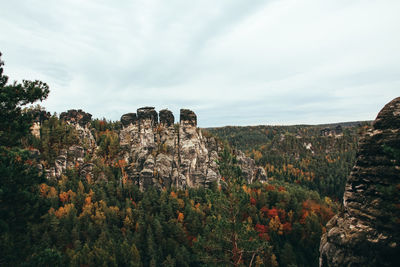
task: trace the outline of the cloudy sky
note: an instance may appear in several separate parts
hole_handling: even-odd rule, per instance
[[[94,1],[14,0],[1,3],[0,30],[0,50],[6,65],[5,72],[12,80],[39,79],[48,83],[51,90],[50,97],[42,104],[51,112],[59,112],[74,108],[81,108],[97,117],[117,120],[123,114],[144,106],[155,106],[157,110],[168,108],[179,118],[179,108],[189,108],[197,113],[200,126],[319,123],[373,119],[385,103],[400,95],[400,0],[271,0],[267,1],[255,0],[197,0],[144,0]]]

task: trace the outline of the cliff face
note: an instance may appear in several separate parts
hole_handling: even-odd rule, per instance
[[[121,150],[119,152],[119,157],[124,159],[125,163],[124,172],[128,179],[136,183],[143,190],[149,187],[155,187],[159,188],[172,186],[180,188],[193,187],[207,187],[213,182],[219,182],[220,178],[217,162],[221,146],[214,137],[203,136],[201,129],[197,128],[197,116],[193,111],[181,108],[179,124],[174,124],[174,116],[171,111],[165,109],[157,113],[153,107],[144,107],[138,109],[136,113],[124,114],[121,118],[122,129],[118,132]],[[80,145],[75,145],[61,151],[55,162],[54,166],[46,170],[48,177],[60,177],[68,168],[79,167],[79,172],[81,176],[92,180],[105,179],[104,174],[94,178],[93,171],[95,158],[98,148],[90,126],[91,115],[80,110],[71,110],[60,114],[60,118],[75,128],[79,137]],[[256,180],[266,180],[265,170],[255,165],[254,161],[239,151],[237,155],[238,161],[248,182],[252,182]]]
[[[144,189],[150,186],[163,187],[175,186],[179,188],[192,187],[207,187],[213,182],[219,182],[220,177],[217,163],[220,147],[214,137],[206,137],[202,135],[201,129],[197,128],[197,115],[190,110],[180,109],[180,124],[174,124],[174,116],[170,110],[160,110],[158,122],[158,113],[151,107],[137,109],[137,113],[124,114],[121,118],[123,128],[120,132],[120,144],[123,148],[125,161],[128,162],[127,173],[129,178],[137,183]],[[252,159],[247,158],[248,162],[241,163],[242,169],[249,169],[245,176],[249,182],[253,181],[258,173],[262,172],[257,169]],[[265,174],[257,177],[262,180],[267,178]]]
[[[400,127],[400,98],[396,98],[385,106],[378,115],[371,128],[361,140],[356,164],[348,178],[344,195],[344,210],[328,222],[326,233],[322,236],[320,248],[320,266],[397,266],[400,262]]]

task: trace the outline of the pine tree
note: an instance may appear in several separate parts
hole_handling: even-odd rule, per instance
[[[250,201],[249,196],[243,189],[244,180],[241,176],[240,168],[236,164],[236,159],[230,152],[226,146],[222,154],[221,152],[220,172],[224,179],[222,189],[213,192],[211,201],[212,205],[211,216],[209,216],[204,232],[204,236],[199,238],[198,247],[202,252],[200,258],[204,263],[215,265],[231,265],[235,266],[250,265],[254,264],[255,256],[264,254],[269,250],[269,246],[267,242],[259,239],[257,233],[249,221],[247,212],[250,207]]]
[[[26,259],[30,252],[29,236],[26,234],[28,223],[36,223],[45,206],[40,204],[39,194],[37,193],[38,185],[43,178],[38,175],[38,172],[31,159],[30,153],[21,147],[22,138],[29,136],[33,118],[32,114],[22,112],[22,107],[40,100],[44,100],[47,96],[49,92],[47,84],[37,81],[24,81],[20,83],[15,82],[7,85],[8,77],[2,73],[4,70],[0,52],[0,148],[0,252],[0,265],[15,264]]]

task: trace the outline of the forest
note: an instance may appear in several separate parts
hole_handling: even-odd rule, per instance
[[[340,203],[343,196],[346,180],[355,162],[358,143],[361,134],[368,129],[370,122],[360,122],[325,125],[267,126],[230,127],[210,128],[206,130],[222,139],[227,140],[231,146],[240,149],[253,158],[257,164],[264,167],[269,178],[297,184],[316,191],[322,196],[326,196]]]
[[[209,188],[196,188],[178,189],[174,187],[141,191],[137,185],[124,176],[124,160],[120,157],[118,133],[121,123],[95,119],[91,124],[99,150],[95,151],[94,171],[106,173],[105,179],[95,181],[78,176],[78,166],[71,167],[58,179],[46,179],[43,171],[37,168],[38,161],[51,165],[61,150],[75,144],[83,145],[75,129],[54,115],[42,123],[40,138],[33,136],[30,131],[35,116],[35,108],[28,108],[30,104],[46,99],[49,93],[48,85],[38,81],[24,81],[20,83],[9,83],[1,62],[0,69],[1,130],[0,135],[0,266],[23,266],[318,266],[320,238],[329,219],[339,211],[345,180],[354,161],[359,134],[366,125],[344,127],[342,136],[322,136],[318,127],[295,126],[287,127],[263,126],[252,128],[230,128],[208,129],[209,133],[228,141],[219,155],[218,166],[222,178],[220,183],[215,183]],[[234,149],[242,149],[265,169],[269,178],[267,183],[246,184],[234,153]],[[40,151],[39,156],[32,151]]]

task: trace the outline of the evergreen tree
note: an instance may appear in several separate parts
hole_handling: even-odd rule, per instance
[[[198,246],[202,250],[200,258],[203,262],[213,265],[231,265],[235,266],[250,265],[254,263],[256,256],[267,254],[269,247],[267,242],[259,239],[257,233],[254,229],[249,216],[248,211],[250,207],[250,200],[248,194],[244,191],[242,186],[244,182],[242,177],[240,168],[236,165],[236,159],[230,152],[227,145],[220,156],[219,166],[221,175],[224,177],[222,189],[213,192],[210,200],[212,207],[211,214],[208,218],[204,232],[204,236],[199,238]]]
[[[12,264],[19,264],[27,258],[30,252],[30,244],[29,235],[27,235],[28,222],[32,223],[36,222],[42,212],[41,208],[46,208],[38,202],[40,202],[37,191],[37,185],[42,181],[43,177],[39,176],[36,168],[32,160],[29,152],[21,148],[21,142],[23,138],[28,136],[32,124],[33,116],[29,113],[22,112],[22,107],[24,106],[46,98],[49,92],[48,85],[39,81],[24,81],[20,83],[15,82],[7,85],[8,77],[2,73],[4,70],[0,52],[0,147],[0,251],[2,251],[0,258],[0,265]]]

